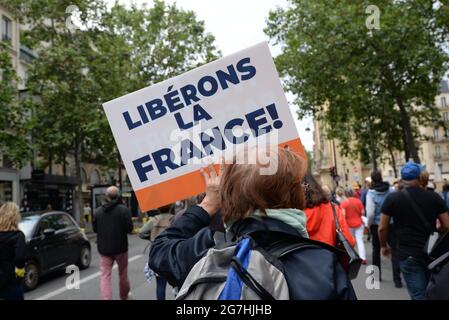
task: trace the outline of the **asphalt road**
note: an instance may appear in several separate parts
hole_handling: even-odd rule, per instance
[[[68,290],[65,285],[68,274],[62,271],[42,279],[40,284],[35,290],[24,294],[27,300],[41,299],[46,300],[98,300],[100,296],[99,282],[100,284],[99,263],[99,256],[96,249],[95,240],[92,240],[92,262],[90,268],[80,271],[80,285],[79,289],[72,289]],[[150,285],[146,280],[143,271],[147,258],[148,251],[146,249],[148,243],[134,235],[129,237],[129,263],[128,270],[132,293],[135,300],[149,300],[156,299],[156,282],[154,278]],[[370,275],[366,273],[366,266],[362,266],[358,278],[353,281],[353,285],[357,295],[360,300],[407,300],[409,297],[405,288],[395,288],[392,278],[391,263],[382,257],[382,282],[380,282],[378,289],[374,288],[370,289],[366,284],[372,284]],[[119,299],[118,288],[118,272],[115,266],[112,277],[113,299]],[[371,243],[366,242],[367,255],[369,264],[371,258]],[[166,299],[173,299],[173,294],[170,286],[167,286],[166,295]]]
[[[58,272],[43,279],[40,284],[36,289],[25,294],[25,299],[30,300],[96,300],[100,299],[100,288],[99,257],[94,239],[91,240],[92,248],[92,260],[91,265],[88,269],[80,271],[80,284],[79,289],[75,289],[67,290],[65,285],[66,279],[69,275],[64,271]],[[146,280],[143,270],[148,256],[148,249],[146,250],[149,242],[142,240],[135,235],[129,236],[129,250],[128,255],[129,261],[128,268],[128,272],[133,299],[138,300],[147,300],[156,299],[156,282],[154,278],[150,285]],[[118,270],[115,264],[112,276],[112,282],[113,300],[119,299],[118,275]],[[171,287],[167,285],[166,296],[167,299],[173,299]]]

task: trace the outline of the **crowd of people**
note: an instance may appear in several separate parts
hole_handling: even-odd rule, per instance
[[[449,217],[448,210],[449,186],[445,186],[441,195],[429,186],[429,176],[424,167],[410,161],[401,168],[401,180],[391,185],[383,179],[380,171],[373,171],[363,187],[357,184],[347,188],[322,185],[307,171],[303,159],[289,150],[273,147],[266,155],[255,149],[249,149],[247,157],[268,159],[277,165],[277,172],[271,175],[259,174],[263,165],[257,161],[252,164],[220,164],[218,172],[212,165],[201,170],[206,187],[205,194],[174,204],[170,204],[152,212],[149,220],[140,230],[139,237],[151,243],[148,262],[145,269],[148,281],[156,277],[156,299],[165,300],[167,282],[172,286],[178,299],[325,299],[352,300],[356,298],[346,266],[339,261],[349,254],[339,246],[342,238],[357,251],[361,264],[374,264],[378,270],[378,281],[382,281],[381,255],[391,259],[394,284],[399,288],[405,283],[411,299],[441,298],[441,296],[430,296],[428,290],[429,282],[438,289],[433,292],[448,292],[449,279],[434,281],[428,266],[436,256],[431,256],[424,250],[430,235],[437,231],[443,236],[449,229]],[[105,204],[95,210],[92,227],[97,234],[97,245],[101,258],[101,299],[112,299],[111,274],[114,262],[118,263],[120,296],[123,300],[132,298],[127,271],[128,257],[128,235],[134,230],[129,209],[121,203],[119,189],[113,186],[106,191]],[[17,229],[20,216],[18,207],[10,202],[0,206],[0,250],[1,268],[0,299],[23,299],[19,280],[24,269],[23,234]],[[367,257],[365,246],[370,240],[372,247],[372,257]],[[440,256],[449,252],[449,248],[442,248]],[[447,260],[442,267],[448,268]]]

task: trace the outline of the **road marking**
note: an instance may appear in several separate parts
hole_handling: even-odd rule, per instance
[[[42,296],[35,299],[33,300],[47,300],[60,294],[66,291],[70,290],[71,289],[67,289],[65,286],[61,288],[53,291],[47,294]],[[80,285],[98,277],[101,275],[101,272],[99,271],[83,279],[79,282]],[[128,263],[132,262],[139,259],[144,256],[141,254],[132,257],[128,259]],[[113,270],[118,268],[117,264],[115,264],[113,268]]]

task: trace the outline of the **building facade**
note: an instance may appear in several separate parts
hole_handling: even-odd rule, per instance
[[[7,47],[11,57],[12,65],[16,72],[19,73],[20,63],[19,25],[8,9],[0,3],[0,39]],[[13,201],[19,204],[20,198],[20,177],[19,170],[13,167],[11,163],[6,156],[0,153],[0,203],[6,201]]]
[[[326,126],[322,122],[314,121],[314,132],[313,167],[312,171],[314,175],[320,182],[333,188],[337,186],[350,187],[357,183],[362,185],[366,177],[370,176],[372,169],[371,164],[364,164],[359,160],[343,156],[340,149],[338,140],[329,140],[326,136]],[[440,83],[439,93],[435,98],[435,104],[440,111],[441,119],[448,125],[448,129],[444,129],[440,127],[424,127],[419,128],[420,132],[427,138],[420,142],[419,149],[419,154],[421,162],[426,168],[430,175],[430,181],[435,183],[436,187],[441,190],[442,185],[449,180],[449,88],[448,81],[445,80]],[[400,178],[400,169],[405,162],[403,153],[399,152],[394,152],[395,163],[394,168],[391,159],[378,164],[385,180],[392,183]],[[338,176],[334,177],[331,173],[333,166],[337,175]],[[385,157],[387,160],[391,157]]]

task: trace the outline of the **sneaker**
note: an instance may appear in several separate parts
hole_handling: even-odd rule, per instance
[[[395,281],[394,284],[395,282],[395,287],[398,288],[402,288],[403,286],[402,282],[400,281]]]
[[[134,300],[133,293],[130,291],[128,294],[126,301],[127,300]]]

